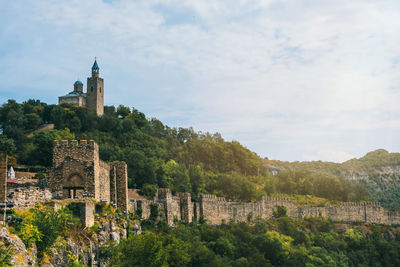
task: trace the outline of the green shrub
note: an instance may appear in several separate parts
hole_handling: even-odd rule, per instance
[[[34,243],[42,240],[43,235],[39,230],[37,226],[30,223],[23,223],[22,225],[16,233],[23,242],[27,248],[30,248],[32,245]]]
[[[287,210],[285,206],[277,206],[275,211],[273,211],[273,217],[276,218],[287,217]]]
[[[140,190],[139,193],[145,196],[152,197],[154,197],[158,188],[158,186],[153,184],[144,184]]]
[[[14,266],[11,263],[11,253],[10,249],[8,249],[3,245],[5,244],[0,244],[0,266],[8,267],[9,266]]]

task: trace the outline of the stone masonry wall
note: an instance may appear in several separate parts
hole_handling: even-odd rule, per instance
[[[4,152],[0,152],[0,202],[4,203],[6,201],[7,187],[7,154]]]
[[[80,217],[81,221],[85,227],[89,227],[93,226],[94,222],[94,203],[90,200],[86,200],[88,201],[81,202],[77,202],[79,206],[80,212]]]
[[[43,189],[37,186],[27,186],[21,185],[21,186],[10,188],[7,192],[7,201],[15,203],[19,207],[33,207],[34,205],[48,201],[52,199],[52,194],[49,189]]]
[[[112,185],[109,190],[114,189],[116,193],[116,201],[117,207],[121,209],[122,210],[127,211],[128,209],[128,185],[127,164],[124,162],[111,162],[110,165],[112,169],[115,173],[114,172],[114,177],[112,177],[111,182]],[[113,188],[115,185],[115,189]],[[114,182],[115,179],[115,184]]]
[[[96,201],[104,201],[116,203],[118,208],[128,211],[128,194],[127,165],[123,162],[106,163],[99,159],[99,146],[92,140],[88,141],[84,140],[79,141],[75,140],[67,141],[68,140],[58,141],[54,141],[53,156],[53,166],[48,171],[48,185],[55,199],[60,199],[71,198],[71,192],[75,194],[75,198],[80,198],[80,193],[87,192],[93,195]]]
[[[400,214],[396,212],[391,212],[386,210],[378,203],[370,202],[364,203],[344,202],[337,206],[319,207],[304,207],[298,206],[287,198],[271,197],[263,197],[261,201],[252,203],[236,201],[228,201],[224,198],[208,194],[202,194],[199,199],[192,201],[189,193],[180,193],[176,196],[172,196],[170,189],[159,189],[153,201],[147,200],[138,200],[138,206],[142,208],[142,217],[147,219],[150,214],[150,202],[156,203],[159,209],[159,216],[163,219],[170,225],[174,225],[174,219],[191,221],[193,219],[199,219],[202,215],[209,224],[220,224],[232,220],[237,222],[242,221],[244,222],[258,217],[265,219],[272,218],[274,212],[278,206],[284,206],[287,211],[287,215],[291,218],[319,217],[330,218],[335,221],[355,222],[359,221],[364,222],[384,224],[400,224]]]
[[[110,201],[110,166],[106,163],[100,160],[99,161],[99,185],[98,183],[99,189],[100,199]]]
[[[66,141],[68,140],[58,141],[54,141],[53,156],[53,166],[48,171],[48,185],[52,192],[54,197],[60,199],[69,197],[63,187],[83,187],[85,191],[95,195],[96,200],[100,201],[100,186],[98,182],[99,172],[98,147],[96,143],[92,140],[88,142],[85,140],[81,140],[78,144],[78,140]]]

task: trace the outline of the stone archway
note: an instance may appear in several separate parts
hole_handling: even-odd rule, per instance
[[[79,173],[74,173],[69,176],[63,181],[63,186],[64,198],[76,199],[82,197],[81,192],[82,194],[85,190],[84,184],[84,180],[82,177]]]

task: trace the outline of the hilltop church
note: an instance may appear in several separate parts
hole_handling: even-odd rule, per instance
[[[96,58],[92,67],[92,76],[87,78],[87,90],[85,94],[83,91],[83,83],[78,79],[74,84],[74,90],[66,95],[59,97],[59,104],[67,103],[74,104],[80,107],[86,107],[90,109],[95,111],[98,116],[102,116],[104,112],[104,80],[99,77],[99,69]]]

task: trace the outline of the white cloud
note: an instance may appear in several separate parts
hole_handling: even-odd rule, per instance
[[[134,106],[173,125],[193,126],[199,131],[219,131],[229,139],[236,139],[263,156],[293,160],[314,159],[341,160],[351,156],[360,156],[372,148],[384,146],[390,150],[400,150],[400,142],[394,137],[399,129],[398,125],[400,92],[400,52],[398,48],[400,23],[397,17],[400,5],[395,1],[268,1],[246,0],[236,1],[132,1],[122,0],[106,3],[99,0],[86,1],[30,1],[1,3],[5,16],[0,21],[4,27],[0,31],[0,62],[5,68],[0,71],[0,89],[7,95],[10,88],[30,88],[12,96],[23,99],[34,97],[56,101],[56,97],[68,90],[76,76],[86,77],[93,56],[98,56],[102,74],[106,80],[106,103]]]

